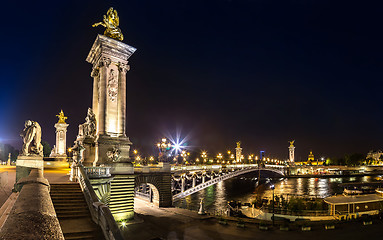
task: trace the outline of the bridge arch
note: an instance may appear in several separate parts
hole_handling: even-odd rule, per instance
[[[174,201],[192,194],[212,185],[213,185],[221,181],[227,180],[227,179],[238,176],[248,173],[258,171],[266,171],[271,172],[278,175],[282,177],[285,176],[284,172],[279,169],[269,168],[257,168],[254,167],[250,168],[245,168],[234,171],[230,171],[225,173],[225,174],[219,176],[211,179],[207,181],[180,192],[172,196],[173,201]]]
[[[135,179],[135,187],[138,187],[143,184],[146,184],[150,186],[153,192],[152,201],[155,206],[160,207],[168,207],[172,206],[171,183],[171,175],[169,174],[140,174],[142,175],[137,175]]]

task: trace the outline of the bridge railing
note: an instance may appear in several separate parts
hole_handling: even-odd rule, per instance
[[[136,191],[135,194],[135,198],[137,195],[137,197],[146,199],[150,199],[150,194],[148,194]]]
[[[89,209],[91,214],[92,220],[100,226],[104,234],[104,237],[108,240],[122,240],[124,239],[114,218],[108,206],[101,202],[99,200],[91,184],[84,168],[81,164],[77,168],[77,172],[76,177],[80,185],[83,192]]]
[[[161,162],[161,163],[155,165],[139,166],[134,166],[134,171],[135,173],[139,173],[164,172],[170,172],[171,168],[169,163],[165,163]]]
[[[180,171],[207,170],[220,170],[224,168],[232,168],[230,169],[237,168],[243,168],[254,167],[258,167],[258,164],[230,164],[226,165],[190,165],[192,166],[177,165],[171,166],[171,171],[173,172]],[[287,167],[283,165],[275,165],[267,164],[266,163],[265,168],[277,168],[282,169]]]
[[[88,178],[100,178],[109,177],[111,176],[110,169],[112,167],[84,167],[84,169]]]

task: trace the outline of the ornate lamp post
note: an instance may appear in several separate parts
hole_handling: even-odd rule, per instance
[[[208,152],[204,151],[201,153],[201,157],[203,158],[203,163],[205,164],[207,161],[207,153]]]
[[[155,157],[151,156],[149,158],[149,163],[152,164],[154,163],[154,158]]]
[[[275,219],[274,212],[274,208],[275,204],[274,199],[274,191],[275,187],[276,186],[272,185],[269,187],[273,190],[272,199],[272,205],[273,203],[272,210],[272,224],[274,227],[274,217]]]
[[[190,153],[184,150],[183,149],[180,155],[182,158],[184,163],[187,164],[188,164],[187,158],[190,154]]]
[[[167,153],[169,152],[171,148],[171,144],[166,138],[162,138],[161,141],[162,142],[157,143],[157,146],[159,150],[159,162],[168,162],[168,157],[169,157]]]
[[[222,153],[219,153],[217,156],[218,160],[217,163],[221,163],[219,162],[222,161],[223,156]]]

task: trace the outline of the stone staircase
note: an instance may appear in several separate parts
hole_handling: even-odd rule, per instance
[[[82,239],[86,240],[97,239],[104,239],[102,231],[100,227],[92,221],[91,216],[86,201],[79,184],[70,182],[66,183],[52,183],[50,191],[51,198],[61,227],[66,240],[73,239]]]
[[[110,200],[108,206],[115,218],[116,219],[122,219],[127,218],[134,216],[134,176],[116,175],[111,183],[111,191]]]

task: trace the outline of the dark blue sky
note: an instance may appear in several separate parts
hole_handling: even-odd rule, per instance
[[[91,103],[92,91],[91,66],[85,59],[98,33],[102,33],[103,29],[90,26],[99,21],[111,5],[117,10],[120,18],[120,27],[125,37],[124,42],[138,49],[130,60],[131,70],[128,74],[127,134],[138,149],[151,151],[155,142],[168,131],[173,135],[178,128],[183,136],[190,134],[188,143],[197,149],[202,148],[214,153],[235,147],[235,142],[241,139],[245,151],[257,152],[262,149],[276,157],[287,157],[288,140],[296,139],[297,158],[306,158],[310,148],[317,155],[334,156],[383,148],[382,103],[383,4],[379,1],[305,1],[235,0],[159,1],[137,0],[133,1],[19,1],[12,5],[3,5],[1,44],[0,140],[20,147],[21,139],[18,135],[26,119],[38,120],[43,130],[43,138],[53,145],[56,115],[62,108],[68,117],[68,145],[71,145]]]

